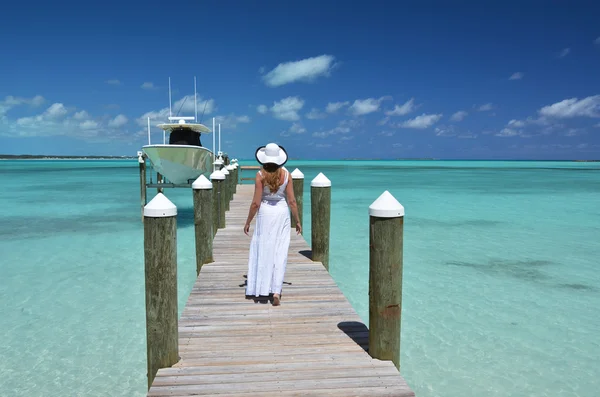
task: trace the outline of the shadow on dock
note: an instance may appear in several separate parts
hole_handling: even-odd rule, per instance
[[[363,323],[355,321],[346,321],[338,323],[338,328],[342,331],[347,335],[366,352],[368,352],[368,347],[369,331],[366,325]]]
[[[297,252],[307,258],[312,260],[312,251],[310,250],[301,250]]]

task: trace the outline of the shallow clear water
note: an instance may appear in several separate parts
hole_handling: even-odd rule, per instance
[[[600,388],[600,319],[597,308],[600,304],[600,239],[600,163],[412,161],[288,162],[289,170],[299,167],[305,174],[305,237],[310,241],[310,180],[323,171],[332,181],[331,273],[362,319],[368,323],[368,205],[387,189],[405,206],[403,305],[401,356],[402,374],[419,397],[532,395],[539,396],[595,396]],[[145,396],[146,368],[144,277],[137,162],[133,161],[1,161],[0,172],[5,187],[0,198],[0,345],[0,396],[84,395],[89,396]],[[173,188],[165,193],[179,207],[178,226],[179,305],[181,313],[195,277],[191,191]]]

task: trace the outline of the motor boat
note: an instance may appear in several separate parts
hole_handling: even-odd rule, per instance
[[[197,122],[197,103],[194,117],[173,116],[169,115],[167,123],[158,124],[157,127],[163,130],[163,144],[150,144],[150,119],[148,119],[148,136],[149,144],[142,146],[142,151],[150,161],[153,168],[170,182],[176,184],[189,184],[201,175],[209,176],[213,169],[214,156],[212,151],[202,146],[201,135],[213,132],[206,126]],[[169,81],[169,113],[171,113],[171,101],[170,78]],[[196,89],[194,80],[194,100],[196,103]]]
[[[199,123],[187,123],[186,120],[194,120],[194,117],[169,117],[170,122],[175,119],[178,123],[164,123],[157,126],[169,134],[169,143],[144,145],[142,149],[150,161],[154,169],[169,181],[176,184],[189,183],[204,173],[207,177],[213,170],[213,152],[202,146],[200,135],[212,132],[209,128]]]

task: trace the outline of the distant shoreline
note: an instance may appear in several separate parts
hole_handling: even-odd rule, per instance
[[[531,161],[542,162],[600,162],[600,159],[588,159],[576,160],[578,159],[564,160],[558,159],[554,160],[526,159],[528,160],[518,159],[453,159],[431,158],[392,158],[388,159],[376,158],[353,158],[331,159],[310,159],[290,158],[290,161],[475,161],[500,161],[523,162]],[[0,160],[136,160],[138,156],[108,156],[92,155],[86,156],[64,155],[16,155],[0,154]],[[252,161],[255,159],[240,159],[240,161]]]

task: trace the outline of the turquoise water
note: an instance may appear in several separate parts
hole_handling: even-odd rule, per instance
[[[598,263],[600,252],[600,163],[414,161],[288,162],[288,169],[300,168],[305,174],[305,237],[310,240],[310,180],[322,171],[332,180],[332,234],[330,267],[333,276],[364,321],[368,322],[368,205],[387,189],[406,207],[401,361],[402,374],[419,397],[446,396],[596,396],[600,386],[600,315],[600,273]],[[0,396],[145,396],[146,368],[144,277],[137,162],[133,161],[0,161],[0,172],[4,186],[0,201]],[[165,192],[179,206],[178,229],[179,299],[181,312],[195,278],[191,191],[174,189]]]

